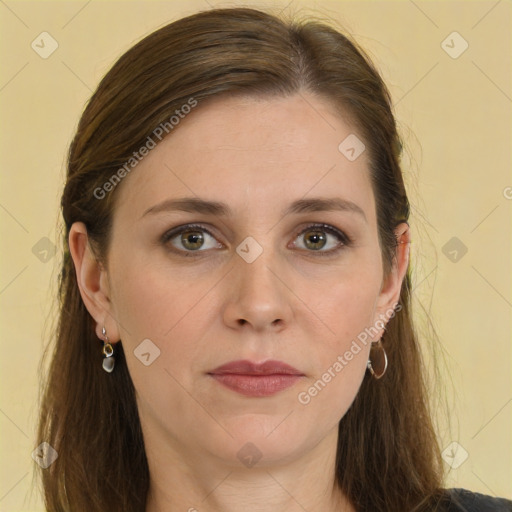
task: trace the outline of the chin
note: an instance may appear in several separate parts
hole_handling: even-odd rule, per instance
[[[227,463],[239,468],[241,463],[249,468],[257,464],[258,467],[268,467],[290,462],[306,449],[308,445],[314,446],[318,440],[308,439],[306,433],[295,430],[295,425],[291,423],[287,424],[288,419],[279,425],[285,416],[265,418],[264,414],[247,414],[228,422],[223,422],[223,425],[232,436],[221,434],[222,439],[211,446],[210,451]],[[213,441],[213,437],[208,437],[209,441]]]

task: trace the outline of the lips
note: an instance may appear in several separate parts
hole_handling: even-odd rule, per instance
[[[239,360],[225,364],[208,373],[217,375],[224,374],[257,375],[297,375],[302,376],[304,374],[295,368],[281,361],[270,360],[262,363],[256,363],[246,360]]]
[[[220,366],[208,374],[225,387],[245,396],[256,397],[264,397],[271,396],[293,385],[305,375],[295,368],[283,362],[270,360],[263,363],[255,363],[245,360],[241,360],[228,363]]]

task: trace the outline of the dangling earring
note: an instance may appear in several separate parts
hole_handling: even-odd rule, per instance
[[[387,369],[388,363],[387,355],[380,339],[376,342],[372,342],[369,359],[367,363],[367,367],[375,379],[379,379],[383,376]]]
[[[115,363],[115,359],[113,356],[114,350],[112,344],[108,340],[105,327],[103,326],[102,330],[102,334],[104,338],[104,345],[102,351],[105,357],[104,357],[102,365],[104,370],[109,373],[112,373]]]

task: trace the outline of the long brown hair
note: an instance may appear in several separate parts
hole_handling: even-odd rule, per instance
[[[390,95],[373,63],[353,41],[328,25],[315,21],[288,21],[252,8],[208,10],[176,21],[150,34],[125,53],[104,77],[85,108],[69,150],[66,183],[62,196],[64,257],[59,282],[60,315],[54,339],[44,355],[52,357],[42,391],[38,440],[48,442],[58,453],[58,458],[41,475],[46,505],[49,511],[144,512],[149,482],[149,473],[133,384],[124,359],[122,341],[116,345],[116,371],[108,376],[101,367],[101,341],[96,338],[94,323],[81,298],[67,240],[72,223],[84,222],[99,262],[105,263],[118,185],[100,200],[93,192],[104,185],[160,125],[194,97],[199,106],[208,99],[228,94],[285,96],[308,91],[325,99],[342,115],[349,116],[362,135],[370,156],[370,171],[376,203],[379,238],[385,272],[389,271],[396,250],[395,225],[409,218],[409,205],[400,167],[401,144],[392,111]],[[409,268],[401,289],[400,312],[389,321],[383,340],[390,363],[386,375],[377,382],[368,373],[350,409],[340,421],[336,465],[336,482],[358,510],[397,512],[429,510],[443,483],[442,463],[428,403],[422,361],[411,313],[411,277]]]

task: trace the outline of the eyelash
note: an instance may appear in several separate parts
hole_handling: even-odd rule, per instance
[[[323,257],[332,256],[347,247],[349,247],[353,244],[353,240],[345,233],[330,225],[319,223],[314,223],[307,226],[295,234],[295,238],[313,228],[321,228],[321,230],[329,233],[337,237],[341,244],[335,248],[327,251],[318,250],[318,251],[304,249],[304,251]],[[168,231],[162,236],[161,241],[163,245],[169,245],[169,241],[183,232],[195,229],[206,233],[213,238],[216,238],[209,230],[202,225],[198,224],[188,224],[174,228]],[[170,250],[185,257],[196,257],[207,251],[190,251],[177,249],[173,246]]]

